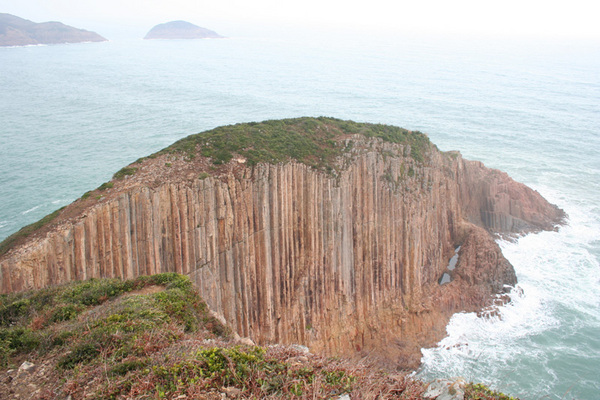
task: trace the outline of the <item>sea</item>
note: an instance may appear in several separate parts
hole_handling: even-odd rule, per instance
[[[130,38],[98,43],[0,48],[0,240],[108,181],[115,171],[188,135],[226,124],[303,116],[328,116],[358,121],[384,123],[425,132],[441,150],[460,150],[463,156],[505,171],[565,210],[569,218],[558,231],[533,234],[499,244],[516,271],[519,283],[510,303],[500,308],[497,317],[482,319],[471,313],[455,314],[447,327],[447,336],[435,347],[422,350],[422,365],[416,375],[424,380],[459,376],[525,399],[600,399],[600,39],[441,36],[412,33],[337,32],[310,30],[236,36],[217,40],[147,41]]]

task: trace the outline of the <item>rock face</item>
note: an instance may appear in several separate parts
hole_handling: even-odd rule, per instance
[[[77,43],[82,42],[97,42],[106,41],[106,39],[94,32],[79,29],[57,22],[52,22],[36,23],[8,14],[0,13],[0,46],[19,46],[41,44]]]
[[[145,39],[191,39],[214,38],[222,38],[224,37],[211,30],[197,26],[185,21],[174,21],[157,25],[150,30],[144,38]]]
[[[555,227],[564,217],[564,212],[546,202],[539,194],[478,162],[463,160],[458,153],[442,153],[430,144],[419,158],[409,144],[392,142],[345,131],[338,120],[319,118],[310,131],[335,133],[331,146],[344,149],[329,173],[292,160],[275,164],[261,162],[252,166],[240,155],[217,167],[207,158],[174,152],[160,153],[137,164],[135,174],[117,182],[97,201],[94,194],[67,207],[52,225],[32,236],[0,258],[1,291],[8,292],[97,277],[130,277],[169,271],[190,275],[207,303],[227,320],[240,335],[261,343],[298,343],[328,354],[372,354],[400,365],[413,367],[419,362],[421,346],[432,345],[444,335],[447,320],[454,312],[478,310],[490,304],[494,295],[517,283],[514,270],[488,232],[522,233]],[[437,284],[459,244],[459,260],[449,284]],[[199,156],[210,141],[201,136],[195,150]],[[374,127],[360,124],[363,133]],[[297,120],[286,122],[296,130]],[[259,132],[261,124],[251,126]]]

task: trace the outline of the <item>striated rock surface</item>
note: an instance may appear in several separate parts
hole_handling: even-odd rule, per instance
[[[379,125],[359,124],[327,118],[307,118],[227,127],[186,139],[117,173],[110,189],[93,192],[62,210],[56,219],[24,239],[14,239],[13,247],[0,258],[0,280],[2,293],[97,277],[131,277],[170,271],[189,275],[210,307],[223,316],[242,337],[249,337],[258,343],[299,343],[326,354],[371,355],[409,368],[419,363],[421,347],[435,344],[445,333],[445,325],[452,314],[461,310],[476,311],[492,303],[493,296],[516,282],[514,270],[488,232],[511,234],[555,228],[565,215],[535,192],[498,171],[488,169],[480,163],[463,160],[458,153],[440,153],[422,134]],[[459,260],[449,284],[437,284],[459,244]],[[261,145],[266,131],[272,143],[282,136],[281,154]],[[284,151],[293,152],[295,159],[275,163]],[[314,150],[302,152],[303,144],[310,146],[319,137]],[[259,159],[267,154],[271,162]]]
[[[514,181],[505,172],[485,168],[481,162],[473,161],[467,161],[463,163],[464,173],[459,177],[461,189],[461,201],[467,214],[468,220],[493,232],[503,235],[555,229],[557,221],[557,210],[555,206],[545,201],[539,193],[520,183]]]
[[[57,44],[66,43],[97,42],[106,41],[106,39],[94,32],[79,29],[57,22],[53,22],[35,23],[10,14],[0,13],[0,46],[20,46],[40,44]]]
[[[213,31],[190,23],[185,21],[171,21],[171,22],[160,24],[153,27],[143,39],[192,39],[215,38],[222,38],[224,37]]]

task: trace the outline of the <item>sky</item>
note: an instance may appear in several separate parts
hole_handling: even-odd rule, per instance
[[[0,0],[0,12],[5,12],[38,22],[57,20],[68,24],[85,23],[80,28],[95,29],[129,26],[132,33],[138,29],[146,31],[156,24],[181,19],[212,29],[229,29],[238,34],[246,27],[263,27],[282,25],[366,30],[373,31],[423,32],[428,33],[457,34],[524,35],[560,37],[600,37],[600,2],[596,0],[398,0],[304,0],[300,1],[270,0],[23,0]]]

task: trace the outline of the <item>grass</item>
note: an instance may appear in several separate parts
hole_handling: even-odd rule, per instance
[[[114,174],[112,178],[114,180],[121,180],[125,177],[128,176],[133,175],[137,172],[138,168],[134,167],[124,167]]]
[[[248,165],[252,166],[262,162],[273,163],[286,162],[293,159],[317,169],[331,173],[336,167],[335,159],[345,152],[352,150],[354,143],[339,140],[342,135],[359,134],[369,138],[377,138],[394,143],[410,145],[412,159],[423,164],[428,150],[433,146],[425,134],[393,126],[380,124],[360,123],[325,117],[314,118],[305,117],[293,119],[271,120],[258,123],[254,122],[220,127],[209,131],[189,136],[146,158],[154,158],[161,154],[184,153],[189,160],[199,155],[211,158],[214,165],[226,164],[236,155],[244,157]],[[49,223],[59,214],[60,209],[38,221],[23,228],[0,243],[0,256],[6,253],[16,242]],[[113,175],[112,180],[99,186],[96,190],[101,192],[114,187],[115,182],[137,173],[138,167],[124,167]],[[88,191],[81,196],[82,200],[90,198],[95,191]],[[198,179],[206,179],[209,175],[205,172],[201,172]],[[94,198],[98,201],[103,196],[96,194]],[[171,167],[173,163],[165,162],[165,167]],[[414,170],[410,169],[409,176],[414,175]],[[136,162],[141,163],[145,158],[139,158]]]
[[[56,374],[76,377],[83,370],[90,372],[86,379],[93,379],[95,370],[100,366],[107,367],[116,375],[126,375],[132,371],[138,371],[148,364],[148,356],[155,350],[167,347],[185,335],[199,332],[206,338],[228,338],[229,330],[208,313],[206,305],[193,288],[188,277],[172,273],[167,273],[131,280],[109,279],[97,279],[23,293],[0,295],[0,363],[5,367],[16,367],[22,358],[31,359],[53,357]],[[128,295],[149,288],[159,287],[145,295]]]
[[[209,322],[213,325],[218,326],[214,319],[208,316],[206,306],[194,291],[188,278],[177,274],[168,273],[125,281],[117,279],[97,279],[30,292],[6,295],[0,295],[0,338],[8,347],[11,353],[25,353],[33,351],[46,351],[56,345],[61,346],[67,337],[78,337],[78,340],[70,341],[70,358],[63,360],[60,365],[65,368],[71,368],[82,360],[89,360],[94,348],[114,347],[115,343],[111,335],[118,331],[124,334],[123,343],[127,342],[127,335],[168,324],[176,323],[181,325],[185,331],[194,331],[200,324]],[[126,298],[105,308],[106,316],[99,316],[92,321],[87,319],[84,327],[77,323],[63,326],[65,322],[80,321],[80,317],[91,309],[129,292],[157,285],[167,288],[151,296]],[[225,329],[219,326],[218,332],[227,333]],[[117,346],[114,351],[121,352],[125,350]]]
[[[110,181],[104,183],[97,188],[97,190],[103,191],[114,187],[114,183]]]
[[[104,399],[150,395],[156,398],[174,398],[183,394],[200,397],[223,388],[233,388],[253,399],[273,395],[280,398],[314,396],[320,398],[353,390],[357,378],[345,367],[319,359],[311,364],[305,356],[301,363],[292,364],[288,360],[301,354],[296,350],[280,347],[237,346],[229,338],[229,330],[208,313],[207,307],[192,287],[189,278],[171,272],[132,280],[97,279],[34,291],[0,296],[0,359],[4,367],[15,366],[24,358],[40,363],[42,359],[52,359],[54,367],[50,376],[64,377],[43,382],[46,389],[41,398],[54,398],[57,393],[78,397],[83,388],[95,398]],[[161,287],[146,294],[142,291],[151,287]],[[106,380],[98,380],[97,376],[107,376]]]
[[[329,399],[348,393],[352,398],[373,399],[421,399],[425,389],[424,383],[401,374],[391,374],[373,366],[339,358],[333,359],[305,353],[294,347],[274,346],[269,347],[237,345],[231,338],[229,329],[212,316],[187,277],[172,273],[166,273],[131,280],[109,279],[95,279],[23,293],[0,295],[0,361],[4,368],[15,367],[26,359],[47,370],[29,376],[35,386],[41,388],[36,398],[44,399],[89,397],[99,399],[143,398],[166,399],[193,398],[221,398],[220,393],[229,393],[227,397],[254,399]],[[478,384],[469,384],[466,399],[499,400],[515,400]],[[11,390],[10,380],[0,382],[0,391]],[[25,383],[19,382],[20,387],[28,387]]]
[[[465,389],[465,399],[478,400],[518,400],[511,396],[493,390],[483,384],[470,382]]]
[[[284,162],[293,159],[320,170],[331,170],[335,165],[335,159],[344,152],[350,150],[352,146],[339,141],[341,135],[360,134],[370,138],[379,138],[388,142],[411,145],[411,156],[418,162],[423,162],[427,151],[431,145],[427,136],[420,132],[415,132],[392,126],[379,124],[359,123],[324,117],[314,118],[305,117],[293,119],[273,120],[256,123],[246,123],[220,127],[209,131],[189,136],[179,141],[156,154],[175,153],[184,153],[189,160],[199,155],[211,158],[213,163],[217,165],[228,163],[236,154],[244,157],[250,166],[263,162],[270,163]]]

